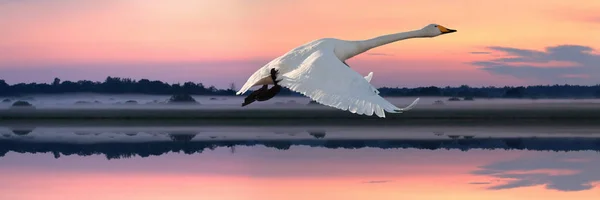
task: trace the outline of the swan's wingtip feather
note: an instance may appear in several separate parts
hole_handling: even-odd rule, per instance
[[[248,90],[241,90],[237,92],[236,91],[236,95],[242,95]]]
[[[416,98],[411,104],[403,109],[403,111],[406,111],[411,109],[419,102],[420,98]]]
[[[399,113],[404,113],[402,112],[410,110],[415,107],[418,102],[419,102],[420,98],[416,98],[411,104],[404,108],[397,110],[395,110]]]

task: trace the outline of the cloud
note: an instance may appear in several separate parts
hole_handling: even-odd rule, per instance
[[[366,53],[366,55],[373,56],[393,56],[393,54],[381,53]]]
[[[476,51],[472,52],[468,52],[471,54],[491,54],[491,52],[481,51]]]
[[[600,159],[595,152],[577,152],[573,153],[563,153],[555,155],[551,154],[532,157],[521,158],[507,161],[499,162],[479,167],[481,169],[471,172],[471,174],[488,176],[505,180],[509,180],[507,182],[489,187],[488,189],[495,190],[509,189],[532,186],[545,185],[547,189],[563,191],[577,191],[588,190],[594,187],[593,183],[600,181],[600,171],[596,170],[600,163]]]
[[[489,72],[493,74],[507,75],[523,79],[532,79],[541,80],[553,84],[576,84],[595,85],[600,78],[600,55],[592,53],[595,50],[590,47],[577,45],[561,45],[557,46],[551,46],[542,51],[505,47],[495,46],[487,47],[487,49],[497,52],[506,54],[499,58],[471,62],[470,64],[481,67],[481,69]]]
[[[371,184],[378,184],[392,182],[391,180],[374,180],[370,181],[366,181],[362,183]]]

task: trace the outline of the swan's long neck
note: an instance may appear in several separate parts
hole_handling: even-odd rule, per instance
[[[413,30],[413,31],[391,34],[381,36],[365,40],[355,41],[356,47],[354,51],[350,53],[349,58],[369,50],[373,48],[391,43],[402,40],[406,39],[422,37],[426,37],[421,30]]]

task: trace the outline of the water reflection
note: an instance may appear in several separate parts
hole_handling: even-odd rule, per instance
[[[330,199],[446,199],[450,196],[457,199],[596,199],[600,180],[600,135],[593,130],[572,130],[559,133],[541,129],[507,133],[507,128],[493,129],[438,128],[376,129],[363,130],[314,127],[282,127],[278,129],[218,127],[213,128],[183,127],[142,127],[130,128],[108,127],[72,127],[50,128],[38,127],[26,134],[15,134],[9,129],[0,129],[0,133],[11,135],[0,140],[0,199],[198,199]]]
[[[146,157],[151,156],[157,156],[171,152],[182,152],[186,154],[195,154],[221,147],[231,148],[237,146],[262,146],[279,150],[288,150],[294,146],[300,146],[319,147],[333,149],[358,149],[367,148],[390,149],[405,149],[436,150],[442,149],[467,151],[475,149],[502,150],[526,150],[563,152],[592,150],[596,152],[600,151],[600,138],[589,138],[565,137],[543,138],[536,137],[526,138],[465,138],[452,137],[446,139],[324,139],[325,133],[308,133],[316,139],[263,139],[259,138],[253,139],[228,139],[223,136],[217,140],[209,140],[218,138],[218,136],[209,136],[207,140],[191,141],[197,134],[168,133],[170,141],[125,142],[119,141],[92,143],[68,143],[57,141],[36,141],[34,137],[26,138],[32,140],[14,140],[8,139],[0,140],[0,157],[11,151],[22,153],[53,153],[56,159],[63,155],[73,155],[86,156],[98,154],[102,154],[108,159],[128,158],[134,156]],[[127,132],[125,135],[136,135]],[[113,140],[116,137],[110,136]]]
[[[587,152],[576,154],[554,154],[532,157],[524,157],[485,165],[480,167],[480,170],[474,171],[473,174],[490,176],[502,179],[510,179],[507,183],[497,185],[490,187],[491,190],[508,189],[529,186],[544,185],[549,189],[565,191],[574,191],[587,190],[592,188],[594,182],[600,181],[600,172],[597,167],[600,167],[600,154]]]

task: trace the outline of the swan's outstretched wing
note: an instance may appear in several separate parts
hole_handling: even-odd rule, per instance
[[[319,103],[329,106],[359,114],[371,115],[375,114],[380,117],[385,117],[385,111],[393,113],[401,112],[403,109],[398,108],[378,95],[376,89],[365,78],[355,71],[345,65],[331,52],[321,50],[313,53],[297,68],[290,72],[280,75],[281,82],[279,84],[292,90],[307,96]]]

